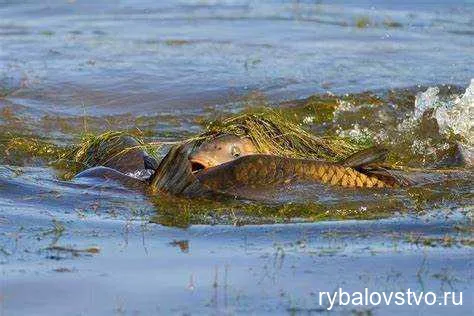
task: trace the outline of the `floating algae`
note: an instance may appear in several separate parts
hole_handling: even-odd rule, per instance
[[[167,226],[180,227],[184,228],[194,224],[224,224],[237,226],[253,224],[278,223],[286,223],[294,221],[305,222],[358,219],[364,220],[385,218],[393,215],[396,211],[406,208],[404,201],[396,198],[386,198],[383,204],[378,201],[372,202],[368,201],[362,205],[360,201],[351,201],[317,202],[313,201],[276,203],[235,200],[218,201],[207,198],[196,198],[192,199],[174,196],[166,194],[162,194],[151,199],[158,212],[151,218],[151,222],[157,223]]]
[[[68,157],[72,161],[80,165],[82,165],[81,170],[96,166],[106,166],[115,162],[122,156],[135,150],[143,150],[148,152],[156,157],[159,144],[150,145],[145,143],[141,138],[133,136],[127,132],[119,131],[111,131],[96,135],[89,134],[83,138],[81,144],[75,148]]]
[[[144,150],[150,155],[156,158],[158,157],[159,144],[147,144],[139,137],[134,136],[129,133],[121,131],[110,131],[98,135],[88,134],[82,136],[79,144],[75,145],[61,146],[36,137],[28,136],[18,136],[4,135],[0,139],[0,148],[4,154],[4,158],[11,164],[21,165],[23,160],[41,160],[43,164],[50,165],[61,172],[60,178],[65,179],[71,179],[79,172],[95,166],[106,166],[109,164],[117,164],[123,156],[131,152]],[[123,141],[128,139],[128,143]]]
[[[313,134],[291,121],[280,112],[275,110],[266,109],[259,113],[247,113],[225,119],[221,121],[215,121],[208,125],[205,132],[197,139],[207,139],[215,137],[219,135],[228,134],[250,138],[259,152],[276,155],[284,157],[313,159],[324,159],[328,161],[338,161],[362,148],[354,144],[337,137],[320,137]]]
[[[17,136],[10,137],[3,135],[5,137],[0,137],[0,149],[1,147],[4,154],[3,159],[13,162],[17,164],[23,159],[33,157],[37,159],[43,159],[46,161],[56,160],[66,153],[66,149],[41,139],[31,137]]]
[[[230,134],[251,139],[260,152],[286,157],[320,159],[332,162],[337,162],[373,143],[387,145],[401,162],[419,160],[410,147],[398,149],[416,138],[422,141],[437,135],[441,131],[421,126],[424,133],[406,134],[406,138],[395,137],[405,128],[401,124],[409,115],[399,115],[399,111],[413,115],[417,97],[411,89],[408,93],[389,93],[385,96],[378,96],[372,93],[339,96],[329,95],[317,95],[303,100],[289,101],[282,104],[279,109],[258,108],[246,109],[244,113],[212,122],[204,126],[201,134],[182,140],[176,148],[182,146],[180,150],[171,150],[163,161],[158,174],[152,179],[149,192],[158,212],[154,221],[173,226],[185,226],[195,223],[227,223],[237,225],[249,223],[284,222],[296,220],[360,219],[387,217],[398,211],[414,210],[419,211],[454,202],[457,206],[472,202],[472,195],[466,195],[470,181],[454,180],[438,189],[434,186],[411,188],[405,192],[378,193],[355,190],[347,193],[328,192],[319,188],[294,188],[291,192],[284,188],[278,188],[269,193],[256,191],[235,201],[229,201],[199,189],[191,172],[187,167],[187,155],[202,142],[223,134]],[[9,149],[8,159],[14,161],[15,156],[39,157],[65,173],[60,177],[68,179],[84,169],[109,163],[119,156],[127,154],[134,150],[144,150],[159,161],[167,146],[156,142],[147,143],[145,138],[125,132],[109,131],[98,135],[86,134],[77,145],[61,146],[33,137],[12,137],[2,141],[3,147]],[[360,123],[360,131],[366,131],[370,139],[361,141],[351,133],[351,122]],[[193,191],[197,194],[191,199],[174,196]],[[125,146],[120,140],[129,137],[137,144]],[[415,128],[425,123],[425,115],[421,115],[420,119],[416,120]],[[439,138],[446,139],[449,133],[447,128]],[[469,100],[462,96],[457,104],[464,104]],[[422,151],[419,155],[426,158],[427,152]],[[337,133],[338,128],[349,133]],[[381,138],[381,132],[391,139]],[[423,160],[418,166],[424,167]]]

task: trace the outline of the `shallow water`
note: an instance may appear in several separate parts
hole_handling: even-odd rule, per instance
[[[19,152],[4,146],[13,136],[29,137],[64,146],[78,141],[80,133],[123,129],[136,132],[148,140],[174,141],[201,131],[203,121],[262,104],[292,109],[305,97],[328,92],[341,95],[371,90],[384,101],[367,101],[366,95],[356,94],[353,100],[340,98],[334,117],[321,123],[318,112],[298,111],[300,122],[316,133],[331,133],[363,142],[370,138],[392,150],[391,159],[413,167],[459,167],[466,172],[465,158],[472,154],[472,115],[474,84],[468,85],[474,76],[474,1],[359,1],[351,5],[340,1],[79,1],[50,1],[45,2],[0,0],[0,309],[4,315],[119,314],[314,314],[322,312],[317,300],[319,291],[332,291],[340,286],[347,291],[372,290],[464,291],[464,306],[361,306],[338,306],[334,312],[342,314],[467,314],[473,308],[472,181],[468,178],[419,190],[374,195],[362,192],[338,195],[325,194],[320,206],[330,214],[315,219],[344,219],[312,222],[314,214],[281,211],[272,217],[265,211],[261,219],[238,213],[203,214],[170,220],[168,212],[152,200],[113,183],[59,181],[56,170],[48,164],[48,156],[23,149]],[[293,201],[312,199],[311,188],[297,191]],[[390,205],[389,213],[378,214],[380,205]],[[461,155],[452,155],[453,143],[460,146]],[[433,110],[437,128],[425,114]],[[222,224],[271,223],[285,223],[235,226]],[[79,251],[98,246],[99,253]],[[376,220],[350,220],[346,219],[384,217]],[[66,247],[70,250],[47,249],[51,246]],[[188,228],[165,227],[169,224]]]

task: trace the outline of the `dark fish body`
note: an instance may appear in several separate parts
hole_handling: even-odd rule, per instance
[[[104,182],[113,182],[118,183],[129,189],[133,190],[142,191],[146,190],[148,184],[147,182],[127,175],[117,170],[108,167],[98,166],[99,167],[94,167],[81,172],[74,177],[77,178],[86,178],[97,179]]]
[[[377,189],[394,188],[425,184],[444,181],[451,178],[449,172],[442,172],[406,171],[380,167],[375,162],[383,159],[383,152],[377,149],[371,149],[357,153],[340,163],[333,163],[324,161],[292,158],[263,154],[258,154],[243,156],[231,161],[193,173],[191,163],[188,159],[190,148],[190,144],[174,145],[157,167],[154,174],[147,180],[139,180],[111,168],[101,167],[91,168],[81,173],[76,177],[83,177],[96,178],[118,182],[129,188],[152,194],[162,193],[190,197],[203,197],[218,199],[238,196],[242,197],[253,196],[259,192],[269,192],[277,188],[284,188],[289,184],[317,184],[328,188],[333,187],[352,189]],[[459,177],[459,173],[452,173],[452,175]]]
[[[260,154],[258,155],[251,155],[242,157],[233,161],[216,167],[201,171],[196,174],[197,179],[204,185],[212,189],[222,191],[238,187],[250,186],[257,187],[299,182],[318,182],[324,184],[349,188],[391,188],[400,186],[396,179],[387,175],[383,176],[372,175],[362,173],[354,168],[335,163],[315,160],[299,159]]]
[[[143,146],[136,139],[131,136],[125,135],[118,135],[102,141],[88,149],[87,155],[93,164],[88,167],[100,166],[112,168],[126,174],[129,173],[134,173],[148,169],[156,169],[157,165],[153,158],[149,156],[147,152],[143,150]]]
[[[176,195],[187,196],[191,197],[212,195],[209,189],[202,185],[194,175],[192,172],[191,164],[188,158],[190,149],[191,149],[189,144],[174,145],[164,158],[160,162],[154,174],[149,181],[150,186],[149,191],[152,194],[159,192],[164,192]]]
[[[182,145],[173,147],[161,162],[150,182],[150,193],[166,192],[171,194],[192,197],[205,197],[216,198],[228,196],[244,196],[253,190],[261,192],[290,184],[318,184],[328,187],[340,187],[348,190],[361,189],[381,189],[414,186],[445,181],[453,177],[463,176],[459,172],[439,171],[409,171],[392,169],[379,166],[375,163],[384,159],[383,152],[377,148],[370,149],[357,153],[340,163],[333,163],[324,161],[292,158],[263,154],[247,155],[217,166],[198,171],[193,173],[188,157],[189,147]]]
[[[90,148],[87,154],[90,158],[89,162],[92,162],[91,168],[84,170],[76,175],[75,178],[83,178],[94,179],[101,182],[113,182],[118,183],[129,189],[143,191],[148,189],[148,183],[145,178],[149,176],[152,170],[157,169],[157,162],[144,150],[142,145],[133,137],[120,134],[109,139],[104,140]]]

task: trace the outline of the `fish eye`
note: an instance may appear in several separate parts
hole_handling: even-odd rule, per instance
[[[231,148],[231,155],[235,158],[239,157],[241,154],[240,148],[234,145]]]

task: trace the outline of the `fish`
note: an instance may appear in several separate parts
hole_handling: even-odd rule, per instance
[[[86,161],[83,162],[84,166],[91,167],[101,166],[111,168],[125,174],[134,174],[143,173],[145,176],[147,170],[154,170],[157,168],[158,164],[155,159],[148,154],[143,148],[143,145],[133,137],[122,133],[115,133],[117,134],[105,139],[101,140],[87,149],[86,154]]]
[[[255,187],[273,186],[282,184],[315,182],[332,186],[337,186],[347,188],[396,188],[414,183],[407,178],[395,174],[384,168],[374,168],[364,169],[364,164],[333,163],[325,161],[306,159],[291,158],[265,154],[253,154],[244,156],[229,162],[197,172],[195,175],[199,182],[213,190],[224,192],[237,188],[246,186]],[[373,162],[364,156],[364,163]]]
[[[118,170],[113,168],[102,166],[96,166],[85,170],[77,174],[73,179],[90,179],[95,180],[94,185],[101,183],[105,183],[110,182],[119,184],[130,190],[141,192],[146,191],[148,184],[146,180],[141,179],[133,177]],[[99,182],[96,181],[99,180]]]
[[[223,134],[205,141],[196,148],[189,156],[189,160],[191,163],[193,171],[211,168],[247,155],[251,155],[260,153],[252,142],[250,138],[227,134]]]
[[[155,191],[163,191],[178,195],[191,196],[214,196],[214,194],[233,195],[239,190],[257,188],[268,188],[293,183],[318,183],[350,189],[355,188],[372,188],[376,189],[389,188],[396,188],[417,183],[397,170],[390,170],[384,167],[378,167],[373,163],[384,160],[388,151],[376,147],[365,150],[348,157],[344,162],[336,163],[320,160],[291,158],[268,154],[247,154],[223,163],[206,168],[195,170],[192,165],[191,156],[187,153],[191,150],[182,146],[174,146],[163,159],[151,180],[150,185]]]
[[[193,154],[196,144],[182,143],[171,147],[169,151],[157,165],[154,173],[149,179],[137,179],[113,169],[105,167],[98,167],[89,169],[77,175],[77,178],[86,177],[99,178],[118,182],[128,187],[153,195],[165,193],[177,196],[207,198],[222,200],[239,197],[244,198],[246,194],[256,192],[266,192],[275,188],[293,184],[313,184],[350,190],[368,189],[375,190],[394,189],[443,181],[449,179],[449,171],[410,171],[395,169],[383,164],[388,151],[379,147],[372,147],[358,152],[339,162],[331,162],[322,160],[285,157],[271,154],[246,152],[238,157],[231,158],[227,155],[219,156],[223,163],[196,169],[193,163]],[[236,144],[240,140],[227,138],[219,140]]]
[[[207,179],[214,177],[215,170],[221,170],[220,173],[228,175],[231,169],[236,178],[232,181],[240,181],[246,179],[255,184],[289,182],[295,180],[318,181],[324,183],[346,187],[393,187],[397,184],[386,171],[385,176],[380,173],[376,175],[368,175],[354,168],[385,160],[387,151],[379,147],[375,147],[360,151],[350,156],[341,164],[311,159],[299,159],[287,157],[279,157],[269,153],[260,152],[249,138],[227,134],[223,134],[205,141],[191,152],[189,156],[192,172],[199,173],[197,177],[202,181],[213,182]],[[244,175],[248,174],[251,178],[255,169],[259,170],[258,176],[250,179]],[[219,166],[224,169],[207,170]],[[235,165],[229,163],[238,159]],[[253,156],[250,158],[242,158],[247,156]],[[206,173],[201,172],[206,169]]]
[[[225,134],[206,141],[198,147],[193,149],[189,157],[192,172],[200,183],[212,190],[224,192],[237,188],[275,186],[292,183],[315,183],[346,188],[398,188],[439,181],[443,181],[447,176],[441,172],[434,172],[428,173],[417,170],[408,171],[393,168],[384,164],[389,151],[379,146],[374,146],[357,152],[338,162],[331,162],[323,160],[294,158],[259,152],[255,146],[249,138]]]

